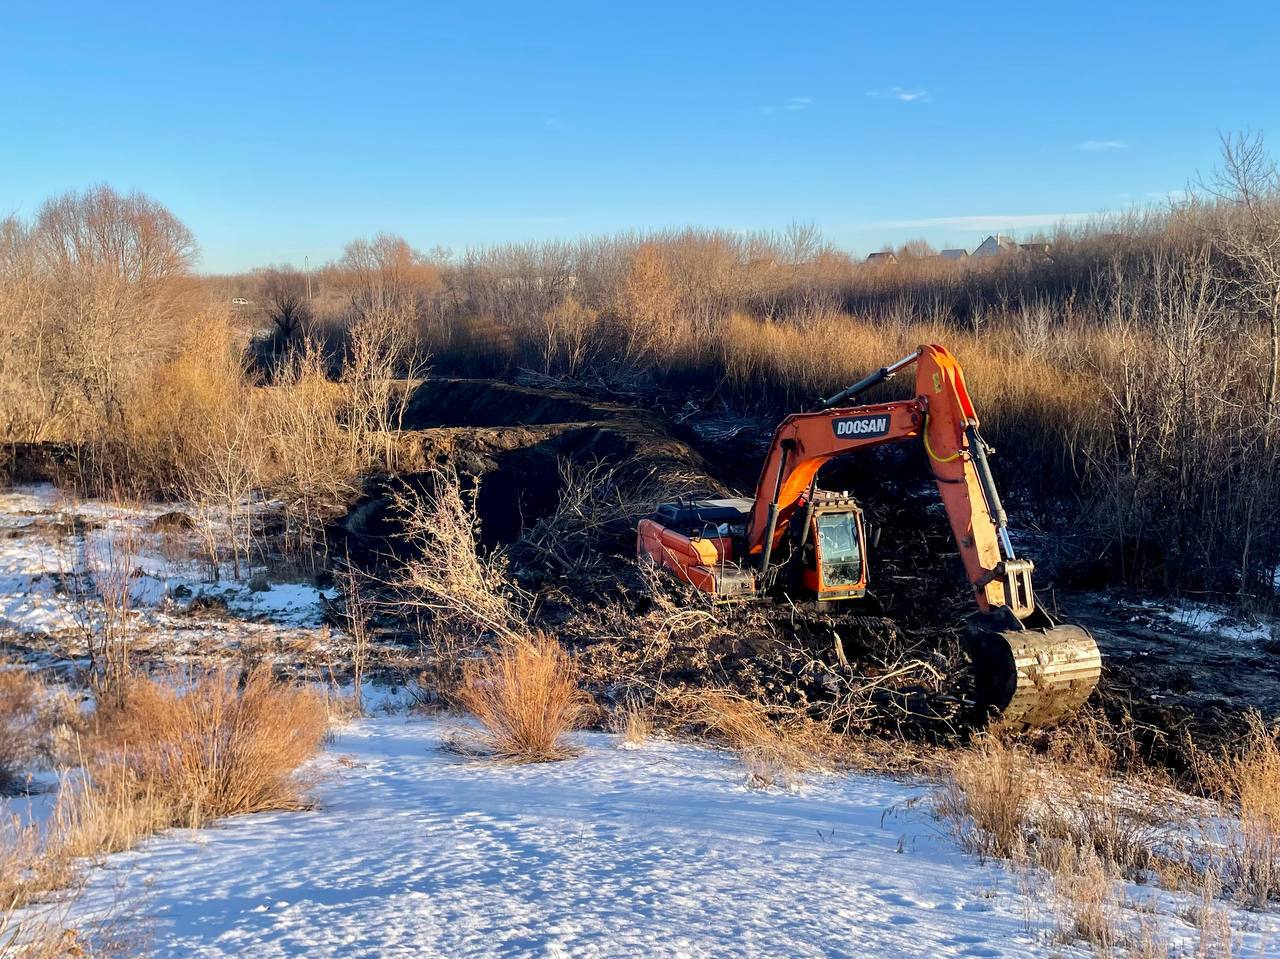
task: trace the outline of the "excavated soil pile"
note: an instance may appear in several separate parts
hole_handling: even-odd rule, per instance
[[[482,542],[488,547],[509,543],[556,506],[564,489],[563,464],[585,469],[599,465],[615,471],[614,481],[636,485],[648,478],[684,477],[689,484],[721,489],[704,457],[669,433],[658,415],[616,404],[589,401],[565,392],[531,388],[491,380],[433,378],[416,387],[408,403],[399,442],[403,469],[395,478],[375,477],[339,527],[355,554],[388,549],[397,527],[391,508],[390,487],[397,482],[414,486],[429,482],[432,469],[452,468],[467,485],[478,484],[476,507],[481,523]]]

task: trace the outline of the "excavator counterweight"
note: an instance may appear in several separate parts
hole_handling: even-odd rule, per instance
[[[974,672],[974,698],[1012,726],[1024,728],[1050,726],[1072,715],[1092,693],[1100,673],[1100,653],[1090,635],[1078,626],[1057,624],[1037,602],[1032,585],[1033,563],[1016,555],[977,420],[959,364],[943,346],[926,345],[821,402],[817,410],[787,415],[775,430],[753,498],[703,500],[663,505],[638,527],[637,554],[700,589],[726,601],[812,600],[823,606],[867,598],[869,581],[867,538],[861,507],[850,496],[817,488],[818,473],[829,461],[855,451],[896,442],[919,442],[925,451],[978,609],[967,622],[968,649]],[[914,364],[916,375],[913,399],[851,406],[863,393]]]

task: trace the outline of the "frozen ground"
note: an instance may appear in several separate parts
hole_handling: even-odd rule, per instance
[[[386,718],[355,723],[332,743],[316,812],[241,817],[197,834],[173,834],[112,860],[112,868],[96,876],[84,905],[143,894],[160,956],[1030,956],[1042,952],[1023,920],[1026,904],[1001,868],[984,868],[955,850],[924,817],[907,810],[922,790],[889,780],[858,777],[820,780],[795,793],[749,791],[732,759],[708,750],[662,743],[622,751],[608,735],[584,735],[584,755],[563,764],[514,767],[477,763],[440,750],[441,721]]]
[[[704,748],[660,742],[625,750],[608,734],[582,735],[583,755],[557,765],[503,766],[463,759],[439,748],[448,720],[386,717],[354,723],[338,735],[319,765],[324,771],[314,811],[239,817],[202,831],[169,833],[96,869],[76,912],[87,915],[124,905],[147,925],[157,956],[253,957],[1013,957],[1086,955],[1084,949],[1055,943],[1053,905],[1000,864],[983,864],[957,849],[922,809],[925,787],[878,776],[818,776],[794,791],[747,789],[741,769],[729,756]],[[1195,932],[1182,918],[1189,904],[1131,886],[1132,901],[1150,901],[1148,917],[1195,956]],[[1235,913],[1240,957],[1275,955],[1280,916]]]
[[[155,661],[170,661],[250,652],[301,666],[319,667],[333,658],[335,637],[324,624],[324,601],[337,595],[298,574],[241,563],[239,574],[225,558],[231,535],[226,523],[180,504],[125,504],[69,498],[48,484],[0,491],[0,642],[21,648],[24,657],[47,665],[76,660],[83,656],[85,632],[101,628],[101,594],[127,574],[129,617],[135,655]],[[216,566],[208,557],[207,540],[212,539],[223,554]]]

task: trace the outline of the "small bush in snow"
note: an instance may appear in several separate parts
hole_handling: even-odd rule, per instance
[[[166,810],[167,825],[199,826],[208,820],[228,815],[274,809],[298,808],[304,803],[294,770],[317,753],[326,735],[328,716],[324,699],[312,691],[275,681],[267,667],[258,667],[239,683],[234,672],[214,671],[185,684],[141,680],[132,688],[124,706],[106,708],[95,717],[94,754],[88,766],[95,790],[124,792],[160,801]]]
[[[564,741],[565,735],[583,725],[592,707],[588,695],[579,687],[577,664],[555,639],[542,633],[506,642],[498,651],[464,666],[462,681],[454,695],[458,703],[480,721],[484,729],[472,743],[479,751],[518,762],[542,762],[566,758],[575,752]]]

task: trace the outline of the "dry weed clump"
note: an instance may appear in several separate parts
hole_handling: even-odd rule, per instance
[[[162,804],[170,825],[196,827],[221,816],[275,809],[297,809],[304,803],[294,771],[319,751],[327,731],[328,715],[323,698],[315,692],[276,681],[267,667],[257,667],[239,684],[231,671],[210,672],[184,685],[139,679],[122,707],[105,709],[96,718],[88,769],[96,792],[109,794],[117,790]]]
[[[620,738],[623,746],[629,748],[634,748],[642,745],[654,735],[654,710],[637,699],[632,698],[622,702],[609,716],[609,729]]]
[[[1082,941],[1090,945],[1098,956],[1110,956],[1124,937],[1118,923],[1118,905],[1115,894],[1116,876],[1112,868],[1089,846],[1065,848],[1051,876],[1051,885],[1056,907],[1061,917],[1059,935],[1065,942]]]
[[[1198,774],[1205,791],[1224,802],[1238,817],[1238,822],[1229,823],[1216,840],[1221,860],[1218,869],[1222,883],[1250,906],[1263,909],[1269,901],[1280,898],[1280,726],[1267,726],[1258,714],[1252,714],[1247,734],[1239,746],[1216,757],[1199,757]]]
[[[543,762],[569,758],[575,751],[564,741],[567,734],[585,724],[592,711],[591,699],[580,686],[576,662],[553,637],[539,633],[509,641],[487,656],[466,663],[453,699],[482,723],[483,732],[467,735],[458,742],[462,748],[516,762]]]
[[[828,727],[797,714],[777,715],[778,711],[728,690],[674,693],[667,702],[684,721],[738,753],[746,767],[749,784],[760,786],[785,785],[792,783],[800,775],[830,767],[839,753],[839,739]]]
[[[321,695],[277,682],[266,669],[257,669],[240,684],[230,671],[214,672],[192,678],[173,677],[169,683],[136,677],[124,704],[106,703],[87,722],[80,743],[80,769],[65,774],[53,812],[41,827],[15,817],[0,824],[0,902],[18,909],[46,892],[74,885],[83,862],[130,848],[153,833],[173,826],[198,827],[221,816],[275,809],[297,809],[305,803],[297,768],[320,749],[329,719]]]
[[[951,824],[961,845],[981,857],[1019,858],[1025,854],[1030,810],[1037,791],[1031,756],[1024,748],[990,735],[983,735],[971,748],[957,752],[952,762],[949,779],[936,798],[938,814]]]
[[[20,667],[0,662],[0,795],[9,794],[20,786],[25,768],[39,756],[46,746],[47,729],[45,703],[46,693],[43,684],[36,675]]]

